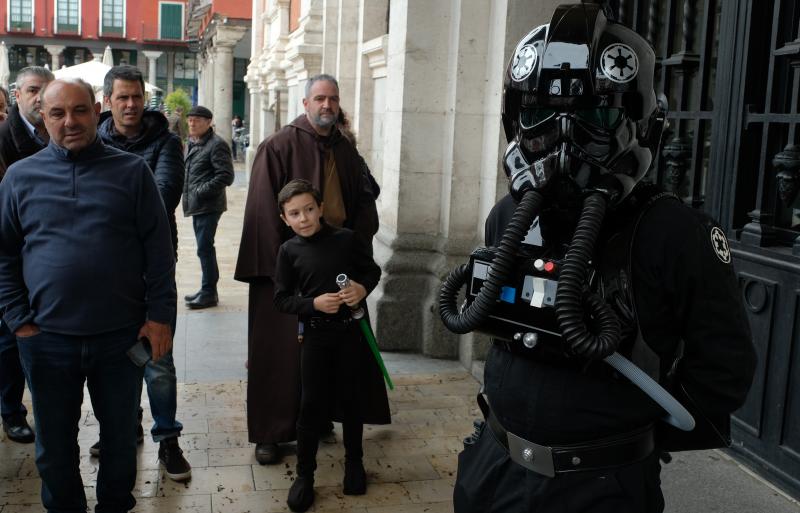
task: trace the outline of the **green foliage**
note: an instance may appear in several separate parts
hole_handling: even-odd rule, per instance
[[[181,123],[184,135],[188,133],[187,114],[192,107],[190,98],[186,91],[181,88],[178,88],[164,98],[164,104],[166,108],[171,114],[175,114],[177,106],[182,108]]]
[[[183,117],[185,118],[187,113],[191,108],[191,101],[188,94],[182,88],[178,88],[164,98],[164,103],[166,107],[171,113],[175,112],[175,108],[179,106],[183,108]]]

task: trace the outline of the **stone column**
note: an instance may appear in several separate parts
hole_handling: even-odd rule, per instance
[[[359,53],[359,31],[353,29],[359,27],[359,0],[338,0],[339,4],[338,11],[335,62],[334,69],[324,63],[323,68],[326,72],[331,72],[337,79],[340,87],[340,105],[352,118],[353,112],[356,107],[356,75],[359,61],[361,57]]]
[[[67,46],[61,45],[44,45],[45,48],[51,56],[51,70],[54,71],[58,70],[60,67],[60,55]]]
[[[206,51],[207,56],[206,61],[203,84],[204,90],[204,103],[201,104],[214,112],[214,69],[216,56],[212,48],[207,48]]]
[[[213,97],[214,129],[219,136],[230,143],[231,133],[232,106],[233,96],[232,88],[233,76],[233,46],[223,45],[217,44],[214,49],[214,62],[213,71],[215,88],[214,86]]]
[[[492,19],[505,26],[505,10],[499,10],[504,1],[486,2],[392,0],[386,66],[387,70],[382,148],[383,152],[382,189],[379,205],[381,226],[374,242],[375,255],[384,272],[380,285],[370,297],[370,305],[374,306],[376,335],[382,346],[393,349],[418,350],[427,355],[452,358],[468,352],[467,364],[485,345],[471,336],[462,341],[445,329],[439,318],[437,307],[439,285],[450,269],[466,260],[471,250],[480,243],[485,213],[475,205],[494,203],[499,146],[498,131],[486,128],[500,125],[500,118],[487,114],[497,112],[500,90],[488,95],[487,77],[502,76],[502,65],[488,58]],[[492,166],[485,172],[492,177],[490,188],[482,188],[484,153]],[[482,197],[488,194],[492,199],[482,203]]]
[[[144,51],[143,53],[148,60],[148,73],[147,82],[153,85],[158,85],[156,84],[157,78],[157,61],[163,53],[162,51]]]
[[[205,90],[204,83],[205,77],[206,63],[206,59],[204,55],[198,52],[197,57],[197,101],[199,105],[203,105],[205,100]]]
[[[351,116],[353,128],[358,138],[358,149],[369,165],[374,175],[379,176],[382,168],[382,137],[383,115],[385,108],[385,100],[384,89],[386,73],[386,54],[388,47],[388,39],[386,23],[388,0],[359,0],[358,41],[356,50],[355,95]]]
[[[290,67],[286,72],[286,83],[289,88],[294,91],[292,105],[288,107],[288,111],[293,113],[302,111],[302,105],[301,101],[304,95],[305,83],[309,77],[321,72],[323,48],[323,0],[310,0],[301,2],[301,13],[298,29],[291,34],[288,46],[286,50],[286,58],[290,63]]]
[[[249,28],[242,26],[230,26],[218,24],[213,40],[213,81],[214,85],[213,94],[213,107],[215,131],[220,137],[229,142],[231,138],[231,130],[234,68],[233,63],[233,49]]]

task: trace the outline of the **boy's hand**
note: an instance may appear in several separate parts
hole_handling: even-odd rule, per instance
[[[367,292],[364,286],[357,282],[351,279],[350,281],[350,285],[339,292],[339,296],[348,306],[352,307],[356,306],[359,302],[367,296]]]
[[[321,312],[329,314],[334,314],[338,312],[339,308],[343,301],[337,293],[325,293],[314,298],[313,303],[314,309]]]

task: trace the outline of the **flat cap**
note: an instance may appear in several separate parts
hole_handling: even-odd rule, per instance
[[[198,117],[202,117],[210,119],[213,119],[213,113],[207,108],[199,105],[191,108],[187,115],[189,117],[194,116]]]

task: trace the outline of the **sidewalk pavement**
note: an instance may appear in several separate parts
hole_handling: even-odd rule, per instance
[[[178,418],[185,426],[180,442],[193,468],[193,480],[182,485],[166,479],[157,462],[157,446],[148,437],[140,449],[135,512],[252,513],[288,511],[284,501],[293,477],[295,458],[291,453],[280,466],[258,466],[247,436],[245,390],[247,286],[232,279],[239,239],[246,189],[243,172],[239,169],[234,186],[229,189],[229,211],[222,216],[216,241],[220,271],[220,306],[209,310],[189,311],[182,306],[182,296],[197,290],[201,279],[190,218],[179,218],[179,261],[178,268],[179,318],[173,353],[178,374]],[[340,443],[320,447],[317,498],[313,511],[365,513],[443,513],[452,511],[451,497],[461,439],[472,431],[472,420],[480,416],[474,399],[480,383],[456,361],[437,360],[411,354],[390,353],[383,355],[397,388],[389,394],[394,423],[388,426],[365,427],[365,461],[370,483],[366,497],[343,496],[341,492],[343,449]],[[800,513],[800,505],[719,450],[676,454],[661,474],[668,513]],[[40,482],[35,468],[33,446],[17,444],[0,437],[0,513],[42,512],[39,500]],[[98,462],[87,450],[98,438],[98,425],[87,400],[80,423],[81,468],[87,495],[92,507]],[[145,428],[152,422],[144,393]],[[341,440],[341,425],[336,425],[337,437]]]

